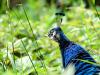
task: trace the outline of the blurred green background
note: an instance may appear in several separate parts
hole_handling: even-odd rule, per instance
[[[61,75],[62,71],[61,57],[59,48],[58,44],[51,40],[45,35],[47,35],[49,30],[54,26],[56,22],[56,18],[55,13],[58,11],[57,8],[58,5],[62,5],[62,7],[66,15],[66,16],[63,17],[63,22],[61,27],[66,35],[70,40],[75,42],[83,46],[92,56],[96,61],[99,65],[100,63],[100,15],[100,1],[98,0],[50,0],[0,0],[0,75],[36,75],[36,73],[34,69],[34,66],[37,71],[39,75]],[[43,64],[44,63],[46,67],[46,70]],[[32,63],[34,64],[33,66]]]

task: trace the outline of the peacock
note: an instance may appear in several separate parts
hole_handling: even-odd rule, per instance
[[[97,65],[96,62],[84,48],[77,44],[69,40],[65,35],[60,26],[57,26],[55,27],[49,31],[48,36],[50,38],[57,42],[59,44],[60,50],[62,56],[62,60],[63,68],[65,69],[68,65],[72,63],[73,65],[74,63],[75,69],[75,74],[73,75],[98,75],[100,71],[100,66]]]

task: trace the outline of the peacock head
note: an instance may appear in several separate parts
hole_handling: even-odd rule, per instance
[[[57,42],[59,42],[63,37],[63,33],[60,27],[58,27],[58,26],[50,30],[48,34],[49,38]]]

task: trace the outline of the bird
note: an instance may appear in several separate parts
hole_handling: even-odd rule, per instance
[[[99,64],[98,66],[96,62],[88,52],[89,51],[86,51],[83,47],[78,44],[74,43],[74,42],[69,40],[67,36],[65,35],[60,26],[57,26],[53,28],[48,32],[48,37],[53,40],[59,44],[60,51],[62,58],[62,62],[64,70],[68,65],[72,63],[75,67],[75,74],[73,75],[99,75],[100,71],[100,67]]]

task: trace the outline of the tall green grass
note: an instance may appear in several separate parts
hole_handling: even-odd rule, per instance
[[[40,1],[29,0],[23,5],[19,5],[18,7],[8,11],[8,9],[5,11],[7,11],[6,14],[1,14],[0,17],[0,74],[3,75],[7,75],[5,74],[12,75],[26,75],[30,74],[35,75],[45,75],[49,74],[49,75],[53,74],[56,75],[60,75],[62,71],[61,60],[60,52],[57,43],[56,43],[45,36],[48,32],[50,28],[51,29],[56,22],[55,19],[56,18],[55,15],[56,10],[54,6],[49,7],[51,8],[45,7],[44,6],[44,2]],[[83,46],[93,57],[97,62],[99,65],[100,63],[100,47],[99,49],[100,43],[100,37],[99,39],[100,33],[100,21],[99,16],[98,16],[100,11],[96,12],[98,11],[95,9],[85,9],[82,4],[82,6],[73,6],[70,10],[65,12],[66,15],[63,19],[62,28],[64,32],[69,39]]]

